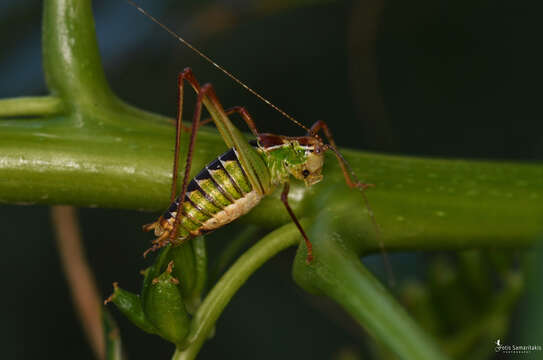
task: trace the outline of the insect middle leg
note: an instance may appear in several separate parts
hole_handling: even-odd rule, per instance
[[[306,262],[308,264],[312,262],[313,258],[312,248],[312,244],[300,223],[299,222],[296,216],[292,210],[288,202],[288,195],[290,187],[289,182],[285,182],[283,190],[281,196],[281,200],[285,206],[289,214],[303,237],[306,244],[307,249],[307,253]]]

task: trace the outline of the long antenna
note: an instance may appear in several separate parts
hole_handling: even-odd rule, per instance
[[[396,282],[394,274],[392,267],[386,252],[384,245],[380,228],[375,218],[375,216],[371,206],[365,193],[365,188],[357,187],[360,192],[362,197],[370,219],[376,232],[376,236],[378,240],[381,253],[387,274],[388,281],[390,286],[394,287]],[[336,145],[328,145],[328,148],[332,150],[336,156],[341,166],[342,163],[345,167],[344,171],[346,171],[351,177],[354,184],[360,184],[356,175],[349,164],[335,146]]]
[[[158,25],[183,44],[192,50],[204,59],[226,75],[249,92],[281,114],[288,119],[308,132],[309,132],[309,128],[281,109],[266,98],[258,93],[220,65],[214,61],[197,48],[180,36],[174,31],[151,15],[132,0],[126,0],[127,2],[138,10],[142,14]]]

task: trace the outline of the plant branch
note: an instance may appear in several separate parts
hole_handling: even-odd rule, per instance
[[[340,305],[373,336],[403,359],[444,359],[434,340],[419,327],[392,295],[360,262],[359,254],[373,247],[366,242],[374,238],[376,232],[366,214],[361,214],[354,211],[358,206],[359,198],[344,199],[338,190],[323,194],[323,202],[338,201],[340,205],[334,204],[322,207],[308,228],[308,235],[313,244],[314,261],[309,267],[305,262],[305,248],[300,247],[294,264],[293,275],[296,282],[307,291],[315,294],[328,296]],[[350,223],[359,223],[357,230],[358,234],[354,234]]]
[[[44,96],[40,97],[21,97],[5,99],[0,99],[0,117],[19,117],[42,116],[58,115],[64,111],[64,104],[61,98],[53,96]]]
[[[366,192],[382,231],[380,238],[371,226],[362,199],[344,184],[342,172],[333,157],[327,156],[323,182],[310,188],[293,183],[289,201],[295,213],[302,214],[307,221],[304,225],[315,245],[315,265],[306,266],[302,247],[297,257],[294,277],[308,291],[329,296],[338,302],[377,337],[398,353],[414,358],[437,354],[433,346],[365,269],[357,262],[358,256],[379,250],[379,242],[383,242],[387,250],[455,250],[469,248],[516,248],[532,245],[542,229],[543,203],[543,165],[417,158],[370,154],[358,151],[343,151],[355,173],[363,176],[365,182],[377,184]],[[171,175],[171,152],[174,142],[173,128],[166,118],[134,108],[121,102],[108,87],[100,61],[89,0],[47,0],[44,5],[43,38],[44,69],[49,90],[63,100],[62,115],[52,102],[38,111],[19,103],[15,108],[6,100],[0,103],[6,116],[35,115],[35,118],[0,120],[0,203],[35,203],[159,210],[167,206]],[[195,356],[216,320],[237,289],[263,262],[285,247],[298,244],[299,236],[286,213],[276,194],[263,200],[259,206],[240,220],[265,229],[279,228],[244,254],[224,276],[208,296],[197,313],[187,348],[176,352],[175,359],[190,359]],[[92,280],[81,281],[82,275],[92,279],[85,262],[78,238],[73,238],[76,258],[69,249],[60,248],[69,281],[73,286],[76,303],[83,292],[97,296]],[[226,148],[217,132],[203,129],[198,136],[193,168],[197,171]],[[59,237],[59,247],[70,244]],[[86,311],[96,312],[96,305],[91,304]],[[85,284],[91,284],[89,288],[77,288]]]
[[[94,277],[86,260],[76,217],[75,209],[70,206],[52,206],[51,211],[52,220],[55,229],[60,258],[72,295],[73,301],[78,313],[87,338],[97,358],[100,359],[105,359],[105,341],[102,320],[102,302],[98,292]]]
[[[229,269],[216,284],[208,294],[192,320],[190,333],[187,338],[186,348],[177,350],[172,359],[177,360],[187,360],[195,358],[204,342],[208,337],[216,321],[232,297],[254,272],[267,261],[281,251],[291,246],[297,245],[300,240],[300,235],[296,227],[292,224],[288,224],[278,229],[267,235],[242,255]]]

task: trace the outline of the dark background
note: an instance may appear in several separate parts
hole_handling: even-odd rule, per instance
[[[307,125],[321,119],[328,122],[340,146],[407,155],[537,161],[543,159],[543,128],[541,104],[541,7],[530,1],[335,1],[146,1],[140,4],[247,83]],[[4,205],[0,207],[0,233],[2,241],[3,319],[0,329],[0,345],[7,358],[91,358],[73,309],[57,256],[47,207]],[[204,346],[200,358],[331,359],[347,348],[365,355],[365,335],[334,305],[304,293],[290,279],[291,252],[285,252],[258,271],[238,293],[219,320],[216,337]],[[174,117],[176,106],[176,74],[186,66],[192,67],[200,81],[213,83],[224,106],[244,105],[251,111],[260,130],[285,134],[302,134],[296,127],[185,48],[123,1],[94,1],[98,38],[107,76],[115,92],[126,101],[149,110]],[[111,283],[118,280],[125,288],[135,291],[140,287],[138,270],[145,267],[141,255],[151,237],[140,232],[140,225],[152,221],[155,215],[118,210],[80,209],[81,224],[89,259],[104,297],[111,291]],[[3,0],[0,5],[0,97],[46,94],[40,59],[41,0]],[[114,311],[130,358],[168,358],[173,349],[162,340],[141,333]],[[209,237],[209,250],[216,253],[222,245],[218,236]],[[413,260],[401,256],[399,266],[407,267]]]

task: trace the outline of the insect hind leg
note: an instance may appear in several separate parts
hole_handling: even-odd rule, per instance
[[[190,68],[185,68],[182,72],[178,74],[177,82],[178,86],[178,104],[176,122],[176,131],[174,159],[172,173],[172,179],[170,199],[170,203],[174,202],[177,192],[177,181],[179,169],[178,170],[179,161],[181,132],[187,129],[183,125],[182,119],[184,92],[184,84],[186,80],[198,95],[200,95],[200,85],[194,76]],[[144,256],[165,246],[169,243],[173,243],[176,235],[181,213],[180,213],[182,201],[179,201],[176,217],[172,228],[168,229],[163,229],[163,231],[153,242],[153,246],[144,252]],[[194,115],[193,123],[190,129],[191,134],[189,143],[189,147],[183,180],[182,191],[179,198],[183,200],[186,191],[192,160],[192,151],[194,147],[195,136],[199,126],[200,120],[200,114],[198,113],[198,102],[197,105],[197,110]],[[162,215],[157,221],[143,226],[143,230],[146,231],[156,230],[160,226],[163,219]],[[198,98],[201,104],[200,96]],[[199,108],[201,113],[201,105]]]

